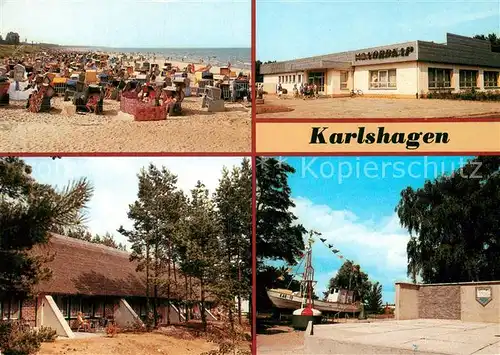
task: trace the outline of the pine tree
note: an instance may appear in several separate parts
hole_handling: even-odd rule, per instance
[[[160,169],[150,164],[147,170],[143,168],[139,175],[139,186],[138,199],[129,208],[128,217],[135,222],[133,231],[128,231],[121,227],[118,231],[129,238],[130,243],[132,243],[132,252],[131,259],[139,261],[139,268],[146,271],[146,291],[149,300],[151,288],[153,288],[153,313],[155,327],[158,323],[158,298],[165,290],[168,310],[170,309],[171,287],[171,275],[175,260],[174,249],[175,236],[181,217],[182,206],[184,198],[182,193],[177,187],[177,177],[164,167]],[[170,324],[170,312],[167,311],[167,324]]]
[[[191,192],[191,196],[188,207],[187,229],[185,245],[186,249],[186,260],[188,260],[188,267],[186,271],[189,275],[199,280],[201,309],[201,317],[204,330],[206,331],[207,327],[207,322],[205,310],[205,304],[207,292],[218,282],[220,276],[216,270],[220,270],[221,261],[218,260],[219,252],[218,235],[219,237],[219,227],[216,221],[216,215],[214,204],[209,197],[207,188],[199,180],[197,184]]]
[[[32,255],[28,252],[37,245],[47,243],[50,238],[50,232],[55,229],[63,230],[66,228],[81,225],[85,222],[85,207],[90,200],[93,192],[92,186],[84,179],[73,182],[60,191],[56,191],[53,187],[38,183],[31,175],[31,167],[19,158],[0,158],[0,298],[7,297],[24,297],[30,294],[37,283],[50,277],[50,270],[43,265],[47,258]]]

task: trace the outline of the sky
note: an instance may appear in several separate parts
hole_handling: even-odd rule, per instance
[[[399,43],[408,41],[421,40],[445,43],[447,32],[467,36],[492,33],[500,34],[500,0],[429,0],[425,1],[407,0],[283,0],[257,0],[256,12],[257,24],[256,49],[257,59],[262,61],[275,60],[285,60]]]
[[[74,0],[0,0],[0,32],[4,37],[9,31],[18,32],[23,40],[64,45],[101,46],[120,48],[229,48],[251,47],[251,9],[250,0]]]
[[[296,207],[292,210],[307,230],[314,230],[321,233],[327,244],[332,244],[344,257],[343,261],[318,240],[313,245],[313,267],[315,268],[316,294],[322,297],[322,292],[326,290],[329,279],[334,276],[346,258],[360,265],[362,271],[366,272],[372,280],[382,283],[384,302],[394,303],[395,292],[393,284],[397,281],[408,281],[406,270],[406,245],[409,239],[408,231],[400,226],[395,210],[400,198],[400,192],[408,186],[415,188],[422,187],[425,181],[451,172],[464,165],[469,157],[342,157],[336,158],[300,157],[280,157],[279,161],[284,161],[295,168],[296,172],[289,176],[289,182]]]
[[[136,200],[138,189],[138,180],[137,175],[142,167],[147,167],[150,162],[158,167],[165,166],[173,173],[178,175],[178,187],[189,194],[199,180],[205,184],[211,194],[215,192],[224,165],[230,169],[241,164],[243,158],[231,157],[176,157],[162,158],[118,157],[64,158],[55,160],[46,157],[42,158],[31,158],[23,159],[34,169],[32,174],[37,181],[55,186],[60,189],[69,183],[82,177],[87,177],[94,187],[94,194],[87,208],[88,221],[87,226],[92,233],[104,234],[108,232],[114,235],[117,242],[128,244],[127,239],[115,231],[122,225],[126,228],[132,228],[132,222],[127,218],[128,206]]]

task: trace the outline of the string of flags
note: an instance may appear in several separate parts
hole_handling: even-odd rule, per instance
[[[328,241],[324,238],[319,238],[322,243],[336,255],[340,259],[344,259],[344,257],[342,254],[338,254],[340,253],[340,250],[333,248],[335,247],[331,244],[327,244],[326,241]]]
[[[319,240],[335,255],[341,260],[344,260],[345,258],[340,251],[340,250],[335,248],[334,245],[327,243],[327,239],[326,238],[322,238],[320,237]],[[314,235],[316,236],[321,236],[321,233],[314,231],[310,231],[309,233],[308,246],[310,249],[315,241],[313,237]],[[360,266],[355,264],[354,265],[354,261],[353,264],[352,268],[354,272],[359,272],[360,270]],[[286,270],[286,274],[290,274],[293,270],[294,268],[289,266]],[[285,277],[286,276],[282,275],[277,279],[282,281],[285,280]],[[302,259],[304,258],[305,254],[301,254],[300,257]],[[300,264],[302,264],[303,259],[299,265],[300,268]]]

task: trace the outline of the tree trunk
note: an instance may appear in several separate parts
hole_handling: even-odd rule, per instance
[[[239,325],[243,324],[242,323],[241,301],[241,284],[242,280],[241,269],[241,261],[239,255],[238,256],[238,279],[239,289],[237,297],[238,303],[238,317]]]
[[[185,282],[185,322],[187,323],[189,319],[188,308],[188,303],[189,305],[188,299],[189,301],[188,292],[188,279],[186,274],[184,274]]]
[[[153,305],[154,323],[155,329],[158,325],[158,294],[158,290],[159,268],[159,264],[158,262],[159,258],[158,243],[156,243],[155,246],[155,268],[154,289],[154,301]]]
[[[170,244],[169,242],[168,251],[168,256],[167,275],[168,280],[167,283],[167,325],[170,325],[170,309],[171,305],[170,298],[170,291],[171,271],[170,273],[171,267],[170,268],[171,259],[171,249]]]
[[[149,244],[147,244],[146,247],[146,301],[147,315],[149,318],[150,306],[150,281],[149,277],[150,249]]]
[[[201,317],[203,328],[206,333],[207,329],[207,321],[205,311],[205,297],[204,282],[203,277],[204,276],[200,277],[200,293],[201,307],[200,311],[201,313]]]

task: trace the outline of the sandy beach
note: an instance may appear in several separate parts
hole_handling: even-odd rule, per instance
[[[201,109],[201,98],[189,97],[183,101],[184,116],[173,117],[163,121],[136,122],[131,115],[119,111],[119,102],[106,100],[104,104],[104,115],[86,114],[65,115],[63,111],[65,106],[70,106],[71,102],[63,102],[62,98],[53,98],[53,109],[51,113],[31,113],[26,110],[24,101],[11,101],[9,107],[0,108],[0,151],[5,152],[249,152],[251,148],[251,117],[250,110],[237,103],[226,103],[226,112],[211,114]]]
[[[130,115],[120,111],[120,103],[113,100],[104,100],[104,112],[101,116],[92,113],[80,114],[73,111],[71,101],[65,103],[60,95],[52,99],[52,108],[50,113],[30,113],[25,108],[26,100],[16,101],[11,98],[9,106],[0,107],[0,151],[13,153],[68,152],[97,152],[101,153],[120,152],[136,152],[140,153],[155,152],[249,152],[251,148],[251,106],[247,103],[237,103],[225,102],[225,112],[210,113],[202,107],[202,98],[196,96],[186,97],[182,103],[182,115],[161,121],[138,122]],[[182,69],[193,62],[183,62],[168,60],[162,57],[157,57],[155,62],[162,66],[166,61]],[[219,75],[220,67],[212,66],[210,72]],[[237,74],[241,72],[250,73],[246,69],[230,68]],[[206,63],[195,65],[196,70],[206,66]]]

